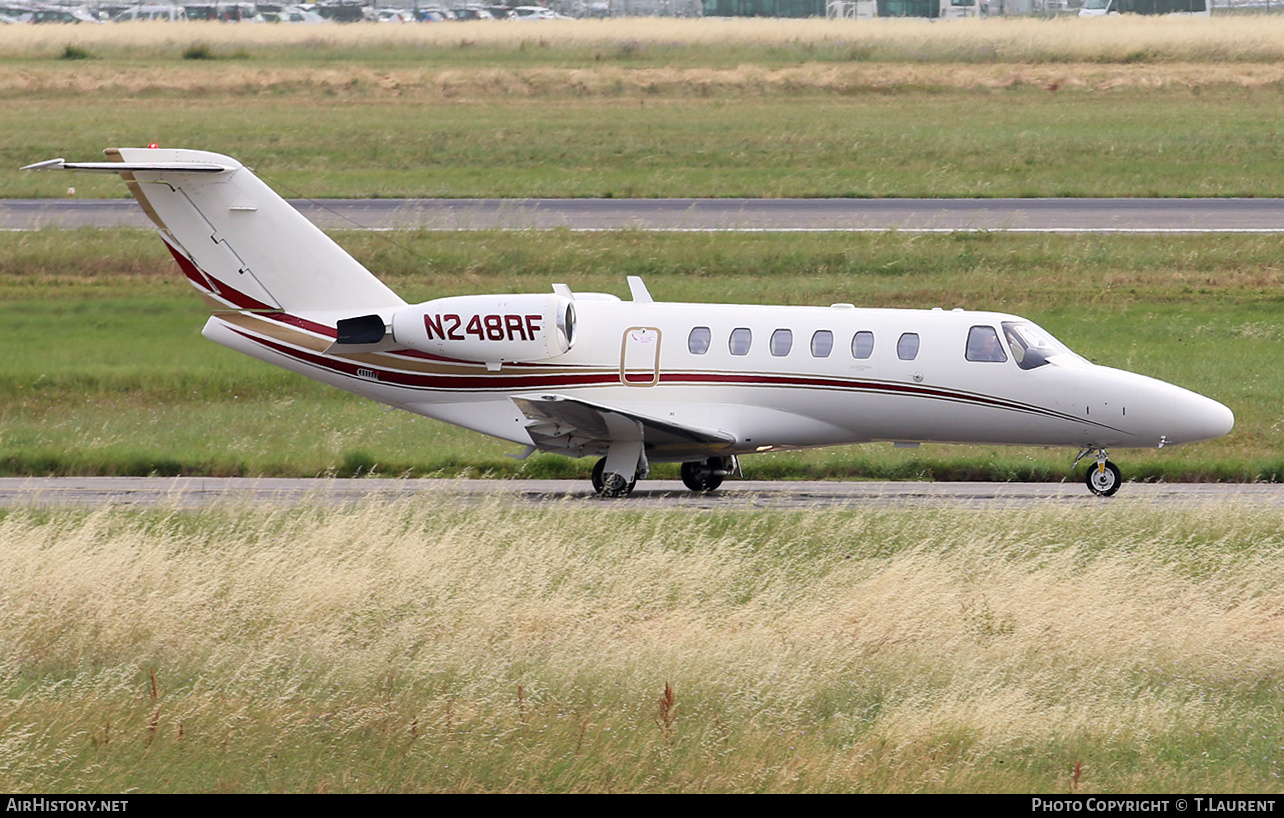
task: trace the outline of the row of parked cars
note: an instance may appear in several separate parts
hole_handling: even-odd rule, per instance
[[[368,21],[405,23],[489,19],[535,20],[570,19],[543,6],[504,6],[472,4],[456,8],[425,5],[410,9],[378,8],[354,2],[287,4],[268,2],[211,2],[192,4],[104,4],[96,6],[62,6],[13,3],[0,2],[0,25],[20,23],[83,23],[124,22],[146,20],[172,21],[191,20],[215,20],[233,22],[277,22],[303,24]]]
[[[526,20],[571,19],[543,6],[527,6],[511,7],[478,5],[454,9],[442,7],[421,7],[417,9],[380,9],[365,17],[381,22],[440,22],[452,20],[505,19]]]

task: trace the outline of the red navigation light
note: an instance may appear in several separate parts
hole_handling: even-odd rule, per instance
[[[155,142],[148,144],[147,148],[152,149],[156,149],[159,147],[158,143]]]

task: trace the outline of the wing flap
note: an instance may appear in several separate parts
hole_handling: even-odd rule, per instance
[[[577,456],[605,453],[613,438],[610,429],[613,418],[624,418],[641,425],[643,440],[650,454],[679,456],[686,452],[709,452],[722,449],[737,442],[736,436],[728,432],[660,419],[633,411],[554,394],[517,395],[511,398],[528,421],[526,431],[539,449]]]

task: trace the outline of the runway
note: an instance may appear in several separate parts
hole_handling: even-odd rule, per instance
[[[917,507],[994,509],[1031,507],[1051,503],[1092,511],[1130,503],[1170,508],[1232,503],[1263,508],[1284,508],[1284,484],[1125,484],[1114,498],[1094,497],[1079,480],[1056,483],[755,481],[728,481],[720,491],[695,495],[676,481],[642,481],[628,498],[607,499],[595,496],[586,480],[187,478],[147,477],[62,478],[0,478],[0,508],[124,506],[146,508],[193,508],[231,504],[315,504],[328,507],[401,501],[461,505],[489,503],[535,508],[553,505],[609,511],[683,510],[709,511],[796,510]]]
[[[452,200],[430,199],[292,201],[301,212],[325,229],[549,230],[830,231],[955,231],[1184,233],[1199,232],[1284,232],[1284,199],[998,199],[988,200],[844,199]],[[676,481],[645,481],[628,498],[608,500],[594,496],[587,481],[541,480],[463,480],[150,478],[0,478],[0,507],[117,505],[195,507],[227,502],[348,504],[423,498],[425,502],[477,503],[494,502],[536,507],[556,503],[620,510],[673,509],[735,510],[913,506],[987,508],[1016,507],[1052,502],[1092,509],[1133,502],[1175,506],[1229,502],[1265,507],[1284,507],[1284,486],[1267,484],[1126,484],[1115,498],[1095,498],[1078,480],[1061,483],[972,483],[733,481],[714,494],[694,495]],[[115,200],[0,200],[0,229],[147,227],[151,226],[133,199]]]
[[[629,199],[531,199],[509,200],[409,199],[341,200],[292,200],[291,204],[324,229],[536,230],[565,229],[575,231],[619,230],[721,232],[862,232],[895,230],[915,232],[991,231],[995,232],[1218,233],[1284,233],[1284,199]],[[0,200],[0,230],[97,227],[151,227],[133,199],[107,200]]]

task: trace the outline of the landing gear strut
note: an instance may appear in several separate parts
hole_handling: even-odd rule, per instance
[[[623,497],[631,493],[638,479],[645,479],[650,472],[642,436],[642,425],[636,420],[612,413],[605,413],[602,418],[612,439],[605,456],[596,463],[591,475],[592,484],[596,492],[603,497]]]
[[[685,486],[693,492],[707,492],[716,490],[721,484],[726,476],[736,473],[738,464],[734,455],[724,457],[711,457],[704,461],[686,462],[681,465],[681,478]]]
[[[1107,452],[1105,448],[1096,449],[1096,462],[1088,470],[1085,481],[1087,486],[1091,492],[1099,496],[1112,496],[1117,492],[1122,483],[1121,473],[1117,466],[1107,459]],[[1075,460],[1075,465],[1093,450],[1089,447],[1084,449]]]

